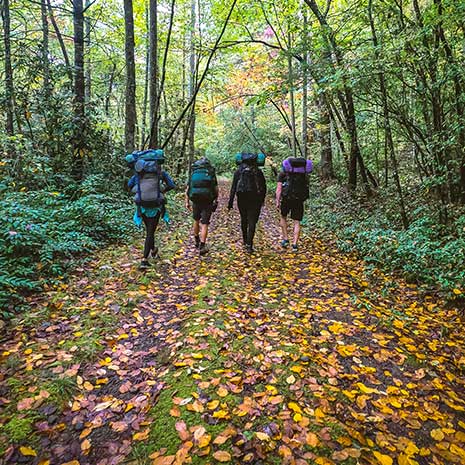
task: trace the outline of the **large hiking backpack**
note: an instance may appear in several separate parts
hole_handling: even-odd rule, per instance
[[[129,166],[135,170],[135,175],[130,182],[134,196],[134,201],[136,205],[148,208],[155,208],[159,207],[165,203],[165,199],[161,190],[161,166],[164,161],[164,155],[162,150],[146,150],[148,151],[134,152],[126,156],[126,160]]]
[[[259,181],[258,176],[259,169],[257,165],[257,154],[242,154],[242,162],[239,168],[240,172],[236,190],[237,194],[261,195],[261,190]]]
[[[213,201],[215,197],[215,192],[216,176],[214,168],[207,159],[202,159],[195,162],[192,166],[192,172],[189,187],[189,199],[196,203],[209,203]]]
[[[306,201],[309,197],[309,193],[308,174],[312,171],[313,167],[312,161],[304,158],[289,158],[283,161],[283,169],[286,174],[286,180],[283,184],[282,196],[287,200],[296,201]]]

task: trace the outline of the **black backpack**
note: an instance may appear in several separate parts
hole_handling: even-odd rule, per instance
[[[239,194],[260,195],[260,189],[261,191],[258,179],[258,168],[255,163],[243,163],[240,167],[240,173],[236,191]]]
[[[309,198],[309,188],[308,175],[312,170],[312,162],[303,158],[288,158],[283,163],[283,169],[286,174],[286,179],[283,185],[282,197],[287,200],[303,202]]]

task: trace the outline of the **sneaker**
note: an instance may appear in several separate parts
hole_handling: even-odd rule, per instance
[[[139,267],[140,270],[145,270],[149,268],[150,266],[150,264],[148,260],[147,259],[143,259],[140,264]]]
[[[286,248],[288,247],[290,243],[289,240],[282,240],[281,242],[281,246],[282,248]]]
[[[199,236],[195,236],[195,248],[199,249],[200,247],[200,238]]]
[[[292,246],[292,250],[293,252],[297,252],[298,251],[298,247],[297,244],[293,244]]]

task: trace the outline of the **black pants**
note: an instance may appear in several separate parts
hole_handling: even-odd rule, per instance
[[[241,226],[243,238],[244,243],[251,246],[253,245],[254,235],[255,237],[256,225],[259,218],[262,205],[261,201],[255,198],[241,197],[238,195],[237,199],[237,203],[241,218]]]
[[[144,259],[148,258],[151,252],[155,250],[155,232],[159,222],[160,216],[160,212],[154,217],[148,217],[142,214],[142,218],[146,229],[146,237],[144,247]]]

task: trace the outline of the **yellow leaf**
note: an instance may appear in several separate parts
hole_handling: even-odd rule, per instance
[[[465,461],[465,450],[462,448],[454,444],[451,444],[450,448],[450,452],[462,458],[463,461]]]
[[[453,292],[455,295],[459,295],[462,294],[462,291],[456,288],[455,289],[454,287]]]
[[[381,465],[392,465],[393,463],[393,459],[389,456],[381,453],[377,451],[374,451],[374,455],[378,461]]]
[[[214,400],[212,401],[207,403],[207,408],[210,410],[214,410],[219,406],[220,402],[219,400]]]
[[[288,405],[289,409],[293,410],[295,413],[299,413],[302,414],[302,411],[300,407],[297,403],[293,402],[289,402]]]
[[[50,460],[46,459],[41,459],[38,463],[38,465],[50,465]]]
[[[198,446],[199,448],[203,448],[207,447],[210,443],[211,439],[211,435],[209,434],[205,434],[199,438],[198,442]]]
[[[441,441],[443,440],[445,436],[444,434],[440,428],[436,428],[438,429],[434,429],[430,432],[430,436],[437,441]]]
[[[226,397],[228,394],[228,390],[226,388],[222,387],[221,387],[217,390],[217,394],[221,397]]]
[[[271,439],[270,438],[269,435],[263,432],[256,432],[256,437],[259,439],[263,441],[267,441]]]
[[[409,456],[405,454],[400,454],[398,458],[398,464],[401,465],[419,465],[418,462],[413,459]]]
[[[72,460],[72,461],[60,464],[63,465],[80,465],[80,462],[77,460]]]
[[[25,456],[32,456],[36,457],[37,455],[36,451],[33,449],[29,447],[25,446],[21,446],[20,449],[21,454]]]
[[[148,437],[150,431],[147,427],[147,429],[141,432],[134,433],[133,436],[133,440],[140,441],[146,440]]]
[[[367,387],[363,383],[359,382],[355,384],[360,390],[362,392],[365,394],[369,394],[378,393],[380,392],[376,389]]]

